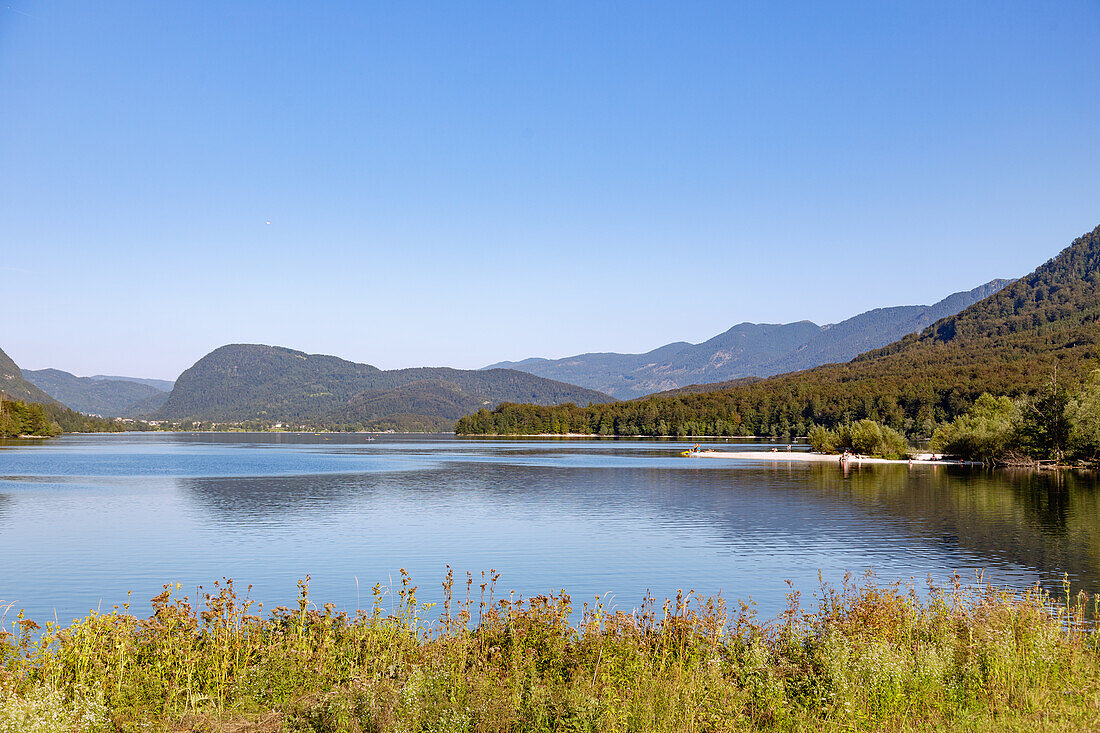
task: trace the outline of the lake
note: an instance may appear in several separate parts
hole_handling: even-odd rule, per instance
[[[180,581],[188,592],[226,576],[248,585],[266,608],[293,604],[297,579],[311,574],[312,599],[348,610],[369,606],[373,584],[396,585],[401,567],[410,572],[423,600],[436,601],[448,563],[461,576],[493,568],[502,574],[498,589],[529,595],[564,588],[578,605],[601,595],[607,604],[628,610],[637,607],[648,590],[661,600],[681,589],[756,601],[761,616],[772,616],[784,605],[788,579],[808,598],[818,586],[819,571],[828,582],[872,569],[881,580],[947,578],[954,571],[1021,588],[1037,582],[1059,589],[1063,574],[1089,593],[1100,590],[1100,495],[1091,473],[1032,473],[946,467],[877,465],[843,471],[838,464],[703,460],[680,457],[688,442],[611,440],[475,440],[449,437],[336,435],[154,434],[70,435],[53,441],[7,442],[0,449],[0,598],[39,621],[71,618],[125,601],[132,589],[135,612],[144,613],[163,583]],[[723,449],[758,449],[765,443],[728,441],[704,444]]]

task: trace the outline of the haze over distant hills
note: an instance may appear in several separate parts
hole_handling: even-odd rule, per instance
[[[598,432],[610,434],[763,435],[804,434],[810,424],[833,426],[855,419],[870,418],[900,430],[928,432],[931,426],[965,412],[982,392],[1017,397],[1048,389],[1055,378],[1068,387],[1079,384],[1100,361],[1100,227],[1096,227],[1026,276],[956,314],[942,318],[926,328],[845,363],[834,363],[749,383],[742,381],[691,386],[629,402],[572,410],[514,404],[462,419],[457,430],[467,433],[539,433],[556,427],[564,432]]]
[[[966,292],[955,293],[932,305],[899,306],[873,309],[839,323],[820,326],[807,320],[788,324],[764,324],[742,323],[700,344],[672,343],[642,354],[592,353],[552,360],[537,358],[493,364],[485,369],[509,368],[597,390],[621,399],[631,399],[692,384],[720,382],[751,376],[762,377],[811,368],[822,364],[847,361],[862,353],[885,345],[924,328],[942,318],[953,315],[1005,287],[1011,280],[998,279]]]
[[[167,397],[168,390],[151,385],[158,384],[167,384],[169,390],[172,383],[161,380],[148,380],[119,377],[79,377],[58,369],[22,370],[24,378],[69,408],[87,414],[111,417],[138,415],[152,412],[162,406]]]
[[[122,376],[106,375],[95,375],[88,378],[92,380],[103,381],[121,381],[134,382],[148,386],[163,392],[170,392],[174,385],[174,381],[170,380],[143,378]]]
[[[907,414],[911,420],[950,418],[960,412],[983,391],[1014,396],[1032,393],[1055,377],[1071,386],[1096,367],[1100,358],[1100,225],[1028,275],[1013,282],[990,297],[888,345],[870,351],[845,364],[828,364],[807,371],[777,376],[748,385],[731,382],[687,386],[655,397],[754,402],[767,397],[773,406],[788,411],[799,405],[813,404],[814,417],[834,423],[846,412],[891,420]]]
[[[319,424],[405,430],[451,430],[454,420],[471,411],[509,401],[552,405],[568,402],[584,405],[614,400],[606,394],[512,370],[461,370],[449,368],[418,368],[384,371],[370,365],[351,362],[333,356],[309,354],[278,346],[235,344],[217,348],[179,376],[164,406],[154,415],[162,419],[228,422],[261,421],[315,426]]]

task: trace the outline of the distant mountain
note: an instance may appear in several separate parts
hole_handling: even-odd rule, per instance
[[[0,349],[0,392],[5,400],[17,400],[14,411],[7,408],[5,420],[0,420],[0,436],[8,434],[18,435],[24,432],[37,435],[56,435],[62,432],[116,431],[123,428],[112,421],[89,416],[76,412],[61,404],[41,389],[24,378],[22,371],[8,355]],[[13,413],[17,416],[22,413],[25,420],[12,422]]]
[[[461,419],[455,429],[461,433],[535,433],[555,424],[562,432],[598,432],[610,434],[756,435],[803,435],[810,425],[832,426],[868,417],[907,432],[927,434],[934,425],[964,413],[982,392],[1015,397],[1035,394],[1055,378],[1072,390],[1095,368],[1100,358],[1100,230],[1098,226],[1029,274],[963,310],[881,348],[871,350],[846,363],[833,363],[749,383],[735,382],[695,385],[635,401],[573,410],[513,404]]]
[[[133,377],[106,375],[93,375],[90,379],[94,380],[121,381],[134,382],[152,387],[158,390],[166,393],[171,391],[174,385],[174,381],[158,379],[139,378]]]
[[[593,353],[553,360],[534,358],[516,362],[502,362],[485,368],[509,368],[601,391],[620,399],[631,399],[692,384],[727,381],[749,376],[765,377],[829,363],[847,361],[862,353],[885,345],[924,328],[941,318],[952,315],[1002,289],[1011,280],[995,280],[970,291],[956,293],[933,305],[899,306],[871,310],[836,324],[821,326],[808,321],[785,324],[762,324],[742,323],[700,344],[676,342],[643,354]]]
[[[550,405],[570,402],[582,405],[614,401],[606,394],[512,370],[462,370],[439,367],[384,371],[370,365],[351,362],[333,356],[311,355],[283,347],[238,344],[219,347],[181,374],[157,418],[227,422],[262,421],[312,425],[325,424],[419,430],[451,429],[454,420],[473,409],[495,406],[503,402],[527,402]]]
[[[147,398],[133,404],[128,408],[124,417],[143,418],[150,418],[160,411],[165,406],[170,392],[162,392],[158,390]]]
[[[70,373],[55,369],[23,370],[23,377],[63,405],[79,412],[106,417],[130,416],[136,414],[134,407],[140,405],[146,407],[149,402],[156,404],[149,412],[158,408],[167,398],[166,392],[135,380],[97,377],[78,377]]]
[[[930,306],[903,306],[875,309],[855,316],[840,323],[825,326],[811,341],[767,365],[758,376],[766,376],[807,369],[824,364],[846,362],[865,352],[884,346],[909,334],[918,332],[939,320],[953,315],[1001,290],[1013,281],[1006,279],[997,279],[969,291],[955,293]]]
[[[904,426],[904,420],[949,419],[966,409],[981,392],[1018,396],[1033,393],[1054,375],[1069,385],[1079,382],[1100,360],[1100,227],[1096,227],[1028,275],[975,304],[884,347],[872,350],[845,364],[828,364],[806,371],[776,376],[748,386],[734,382],[693,385],[654,397],[693,405],[680,413],[690,416],[701,407],[757,405],[766,402],[793,423],[797,408],[803,410],[801,417],[832,425],[849,416],[868,416]]]
[[[0,392],[5,393],[8,397],[25,402],[44,404],[56,404],[55,400],[41,389],[25,379],[22,371],[7,354],[0,350]]]

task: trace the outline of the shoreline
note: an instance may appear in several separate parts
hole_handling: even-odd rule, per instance
[[[756,436],[750,435],[728,436],[704,435],[687,436],[669,435],[612,435],[569,433],[540,433],[536,434],[524,433],[499,434],[495,433],[454,433],[455,437],[468,438],[493,437],[522,438],[547,437],[560,438],[564,437],[575,438],[608,439],[620,438],[637,439],[663,439],[678,440],[682,442],[691,442],[701,440],[713,441],[718,440],[728,441],[753,440],[763,440],[786,441],[778,436]],[[795,436],[795,439],[805,440],[806,436]]]
[[[775,462],[815,462],[844,463],[842,454],[827,454],[799,451],[702,451],[686,456],[690,458],[708,458],[770,461]],[[942,459],[931,459],[932,454],[918,454],[912,459],[891,459],[850,455],[846,463],[859,465],[864,464],[929,465],[982,466],[981,462]]]

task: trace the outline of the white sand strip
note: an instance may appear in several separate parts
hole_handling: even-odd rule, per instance
[[[790,451],[702,451],[688,456],[692,458],[710,458],[754,460],[781,462],[825,462],[840,463],[842,455]],[[909,460],[900,460],[866,457],[859,457],[850,455],[847,460],[849,464],[909,464]],[[933,461],[930,454],[916,455],[912,464],[939,465],[963,465],[962,461],[937,460]]]

